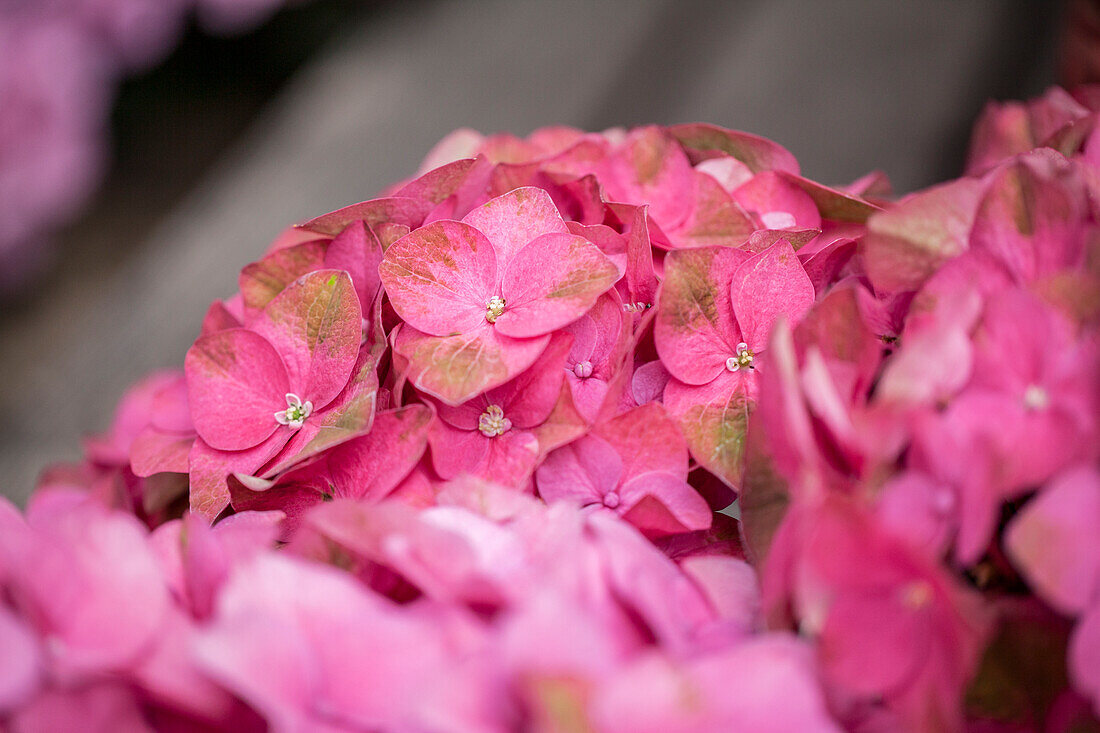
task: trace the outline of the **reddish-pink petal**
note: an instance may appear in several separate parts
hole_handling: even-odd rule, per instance
[[[565,326],[580,317],[594,305],[598,297],[609,289],[620,277],[617,268],[597,247],[582,237],[570,234],[550,234],[538,237],[517,253],[504,273],[501,288],[506,305],[503,312],[496,320],[496,327],[503,335],[521,338],[538,336]]]
[[[196,431],[213,447],[220,450],[244,450],[263,442],[280,427],[274,416],[277,411],[286,409],[286,395],[290,388],[286,368],[278,352],[263,336],[247,329],[229,329],[200,337],[186,354],[185,363],[191,412]]]
[[[815,294],[812,285],[791,245],[783,239],[770,248],[754,256],[737,268],[731,280],[731,300],[734,314],[740,327],[743,339],[752,351],[760,351],[766,347],[772,326],[778,317],[785,316],[789,323],[797,324],[814,303]]]
[[[532,240],[541,235],[551,233],[568,233],[568,229],[549,194],[541,188],[521,187],[491,200],[467,214],[462,222],[475,228],[487,237],[495,251],[498,273],[505,273],[513,257]]]
[[[486,323],[474,331],[449,337],[429,336],[407,326],[401,329],[394,344],[395,352],[409,360],[409,377],[416,387],[450,405],[458,405],[514,377],[532,364],[544,350],[550,341],[550,335],[529,339],[514,339],[498,334],[491,324]]]
[[[311,400],[314,409],[322,409],[345,388],[357,358],[362,334],[362,313],[349,276],[345,271],[320,270],[309,274],[289,286],[271,301],[252,327],[275,347],[285,363],[290,388],[303,402]]]
[[[499,278],[503,271],[497,264],[497,254],[489,239],[477,229],[465,223],[443,220],[416,229],[389,247],[379,268],[381,279],[394,308],[405,321],[422,332],[435,336],[447,336],[471,331],[486,322],[486,310],[489,299],[499,294]]]
[[[665,260],[665,280],[662,287],[654,329],[654,341],[662,362],[671,374],[682,381],[692,384],[705,384],[726,370],[726,360],[734,354],[741,335],[733,316],[729,285],[737,268],[750,257],[746,252],[728,248],[671,251]]]
[[[548,502],[570,499],[583,505],[604,503],[606,496],[617,489],[622,475],[622,462],[614,448],[601,438],[589,435],[551,452],[536,471],[536,482],[540,496]],[[617,499],[612,506],[619,506]]]

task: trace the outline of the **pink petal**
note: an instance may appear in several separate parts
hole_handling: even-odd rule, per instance
[[[932,633],[928,609],[909,610],[902,602],[903,587],[897,587],[895,598],[887,591],[877,595],[842,595],[829,609],[820,640],[822,664],[830,679],[858,694],[873,695],[897,689],[916,673],[917,664],[927,655]]]
[[[232,473],[252,474],[274,456],[285,444],[290,436],[288,431],[279,431],[251,449],[239,451],[223,451],[212,448],[199,438],[194,441],[189,457],[189,489],[191,510],[201,515],[212,522],[229,503],[229,492],[226,482],[227,477]]]
[[[666,386],[671,376],[660,360],[654,360],[638,367],[633,374],[631,385],[631,393],[636,404],[641,405],[661,400]]]
[[[27,703],[38,686],[42,668],[42,655],[35,633],[23,621],[4,608],[0,606],[0,647],[5,651],[0,657],[0,713],[7,713],[22,707]]]
[[[654,341],[662,362],[674,377],[690,384],[705,384],[726,370],[726,360],[735,353],[741,334],[733,317],[729,285],[737,267],[748,259],[747,253],[727,248],[672,251],[665,260],[665,276],[654,327]]]
[[[563,379],[566,356],[572,345],[570,335],[563,333],[556,333],[551,336],[550,343],[532,366],[510,381],[489,391],[484,398],[487,404],[498,404],[517,429],[530,429],[536,427],[545,421],[557,403]]]
[[[491,242],[496,254],[497,273],[505,273],[513,257],[532,240],[541,235],[549,233],[568,233],[568,229],[549,194],[540,188],[522,186],[494,199],[468,213],[462,221],[478,230]]]
[[[1060,269],[1077,265],[1081,259],[1084,243],[1084,199],[1054,178],[1051,171],[1045,171],[1033,161],[1020,160],[1001,169],[994,174],[978,207],[971,235],[971,248],[988,252],[1008,270],[1018,281],[1025,282]]]
[[[754,173],[770,170],[780,170],[798,174],[799,168],[797,161],[791,153],[781,146],[767,139],[747,133],[725,129],[714,125],[699,123],[672,125],[668,130],[684,147],[694,151],[716,151],[727,154],[743,163]]]
[[[779,172],[782,178],[800,188],[814,203],[821,217],[831,221],[865,223],[871,215],[882,209],[857,196],[815,182],[790,172]]]
[[[262,315],[253,325],[253,329],[268,340],[275,347],[285,363],[290,387],[302,401],[312,401],[315,410],[323,408],[345,388],[358,356],[362,332],[362,313],[349,276],[344,271],[320,270],[307,275],[288,287],[267,305]]]
[[[612,445],[623,460],[623,481],[629,480],[641,474],[656,471],[666,472],[683,480],[687,479],[688,463],[688,453],[687,446],[677,423],[659,403],[650,403],[626,412],[598,426],[594,432]]]
[[[424,173],[395,192],[395,197],[405,197],[436,204],[440,203],[452,195],[464,181],[475,161],[471,155],[469,158],[448,162]]]
[[[1063,474],[1026,505],[1007,530],[1005,540],[1008,553],[1038,595],[1059,610],[1068,614],[1080,613],[1100,599],[1100,537],[1095,530],[1100,517],[1100,475],[1094,469],[1082,467]]]
[[[290,284],[308,273],[323,268],[327,240],[317,240],[303,243],[273,251],[260,260],[245,266],[242,270],[238,280],[241,295],[244,303],[248,308],[261,309]]]
[[[300,225],[303,229],[335,237],[354,221],[363,221],[369,228],[384,222],[401,224],[414,228],[420,225],[431,208],[431,204],[427,201],[401,197],[391,197],[371,200],[349,206],[319,217]]]
[[[567,360],[567,369],[575,364],[587,361],[591,363],[598,336],[597,327],[590,314],[586,314],[566,327],[565,330],[575,338]]]
[[[185,363],[191,411],[196,430],[212,447],[223,450],[240,450],[250,448],[264,441],[280,427],[274,416],[275,412],[286,409],[286,394],[290,388],[286,368],[276,349],[260,334],[244,329],[231,329],[200,337],[186,354]]]
[[[785,241],[781,241],[740,265],[734,273],[731,282],[731,300],[734,314],[741,329],[742,337],[752,351],[759,351],[766,347],[772,325],[779,316],[785,316],[790,323],[796,324],[814,303],[815,296],[813,287],[792,247]]]
[[[13,723],[13,731],[87,731],[91,733],[107,733],[111,731],[126,731],[130,733],[153,733],[153,728],[146,722],[141,702],[132,687],[116,682],[101,682],[72,690],[56,689],[47,691],[37,697],[17,714]]]
[[[649,205],[649,214],[665,228],[674,228],[683,221],[691,206],[693,173],[686,155],[674,139],[658,126],[635,128],[629,133],[623,147],[612,156],[602,179],[612,199],[628,203]]]
[[[1094,714],[1100,716],[1100,604],[1094,604],[1090,611],[1083,616],[1073,634],[1068,654],[1069,671],[1074,687],[1091,701]]]
[[[343,270],[349,273],[363,313],[368,314],[382,285],[379,274],[379,266],[383,257],[383,247],[376,234],[360,220],[352,223],[331,241],[325,253],[323,267],[330,269]]]
[[[498,334],[491,324],[486,323],[474,331],[449,337],[439,337],[427,335],[406,326],[401,329],[394,344],[394,351],[409,360],[409,376],[416,387],[450,405],[458,405],[491,388],[500,385],[517,375],[532,364],[545,349],[550,340],[550,335],[529,339],[514,339]]]
[[[452,221],[438,221],[415,230],[395,243],[387,250],[379,270],[381,278],[394,309],[408,323],[419,330],[433,336],[444,336],[472,331],[486,322],[486,309],[489,298],[498,295],[499,276],[504,271],[498,267],[494,247],[482,233],[470,225]]]
[[[820,228],[821,217],[814,202],[797,186],[775,172],[768,171],[755,175],[752,179],[733,192],[734,198],[746,209],[752,212],[770,228]],[[767,218],[778,213],[786,214],[793,220],[793,224],[780,227],[771,226]]]
[[[917,289],[942,263],[966,251],[970,232],[982,187],[981,182],[971,179],[961,179],[910,195],[887,210],[873,215],[867,222],[868,232],[862,244],[861,250],[868,276],[878,292],[887,292]]]
[[[709,246],[738,246],[752,234],[754,227],[752,220],[733,197],[720,186],[717,181],[705,173],[693,170],[692,181],[692,200],[690,212],[686,219],[673,229],[668,229],[669,238],[675,248],[693,248]]]
[[[507,306],[495,325],[502,335],[519,338],[539,336],[567,325],[581,316],[594,305],[598,297],[609,289],[619,277],[618,269],[598,248],[582,237],[569,234],[550,234],[538,237],[514,256],[504,273],[501,288]]]
[[[131,448],[130,458],[132,471],[139,477],[147,477],[163,472],[187,473],[188,468],[188,456],[195,437],[194,433],[182,435],[162,432],[154,428],[150,427],[138,435]]]
[[[661,471],[637,474],[621,487],[623,517],[648,535],[674,534],[686,531],[704,530],[710,527],[712,519],[712,511],[702,496],[681,477]]]
[[[744,465],[745,431],[752,398],[755,391],[754,376],[726,372],[710,383],[702,386],[694,386],[671,380],[665,389],[664,404],[670,415],[677,419],[690,451],[695,460],[732,487],[740,486]]]
[[[606,495],[616,489],[622,476],[622,462],[614,448],[601,438],[589,435],[550,453],[536,471],[536,482],[539,494],[545,501],[551,502],[569,499],[584,505],[591,504],[602,504]]]
[[[418,462],[426,449],[428,433],[434,420],[434,414],[428,406],[415,404],[378,413],[370,433],[335,448],[326,456],[336,495],[377,501],[389,494]]]

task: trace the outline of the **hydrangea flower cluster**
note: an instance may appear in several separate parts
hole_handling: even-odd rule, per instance
[[[6,0],[0,4],[0,184],[0,289],[18,285],[44,256],[44,235],[71,219],[85,203],[99,179],[106,159],[106,125],[115,86],[124,76],[157,62],[174,47],[191,12],[196,13],[205,26],[220,33],[244,30],[285,4],[282,0]]]
[[[0,504],[0,646],[0,719],[16,730],[108,729],[490,731],[1011,731],[1095,725],[1100,706],[1100,426],[1100,136],[1089,99],[1056,91],[1031,104],[991,106],[978,126],[967,176],[893,202],[880,174],[839,189],[805,179],[788,151],[760,137],[700,124],[589,132],[549,127],[522,138],[460,130],[439,143],[412,180],[288,230],[240,274],[238,294],[212,304],[180,371],[155,373],[127,393],[108,433],[88,440],[83,463],[47,470],[25,513]]]

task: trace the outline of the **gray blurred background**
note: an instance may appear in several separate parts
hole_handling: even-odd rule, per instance
[[[108,427],[114,406],[126,386],[152,369],[180,364],[210,300],[232,293],[240,267],[259,256],[273,236],[290,223],[370,197],[384,185],[411,174],[433,143],[456,126],[524,134],[541,125],[562,123],[594,130],[616,125],[705,121],[766,135],[791,149],[810,178],[841,184],[876,168],[887,173],[901,193],[959,173],[970,125],[986,99],[1034,96],[1053,82],[1061,2],[1037,0],[484,0],[464,2],[320,0],[279,14],[269,25],[243,38],[213,41],[193,32],[166,63],[123,87],[114,116],[115,163],[108,181],[83,218],[63,234],[59,257],[45,279],[4,305],[0,321],[0,491],[22,502],[45,464],[80,457],[79,436]]]

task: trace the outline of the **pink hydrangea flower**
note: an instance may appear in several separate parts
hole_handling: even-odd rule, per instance
[[[711,521],[711,510],[701,495],[687,483],[687,446],[676,424],[657,403],[633,409],[596,427],[593,432],[550,453],[538,469],[536,483],[540,496],[549,501],[569,499],[581,504],[607,507],[650,535],[671,534],[709,528]]]
[[[323,270],[310,273],[275,297],[249,328],[232,328],[200,337],[187,353],[186,368],[191,415],[198,437],[190,457],[192,507],[211,519],[229,503],[229,493],[224,482],[228,473],[252,473],[273,461],[272,472],[369,429],[373,415],[375,383],[372,359],[360,350],[362,320],[358,301],[347,273]]]
[[[559,402],[565,377],[564,364],[572,339],[563,333],[554,337],[534,365],[510,381],[454,407],[443,403],[437,405],[438,418],[428,435],[434,469],[443,479],[451,479],[468,472],[511,487],[522,487],[535,468],[542,453],[553,447],[539,440],[540,429],[548,420]]]
[[[662,362],[673,378],[665,389],[664,404],[679,421],[695,460],[733,485],[739,484],[742,436],[749,406],[756,393],[756,361],[765,348],[772,324],[781,316],[796,323],[814,303],[814,290],[791,245],[783,239],[756,255],[743,250],[715,248],[673,252],[666,259],[664,281],[653,336]]]
[[[534,362],[549,343],[549,334],[581,317],[618,278],[618,270],[592,243],[569,232],[548,195],[540,189],[522,188],[495,199],[468,214],[461,222],[441,220],[417,229],[388,249],[379,271],[393,307],[406,323],[394,344],[395,351],[409,360],[412,380],[421,389],[454,406],[515,377]]]

